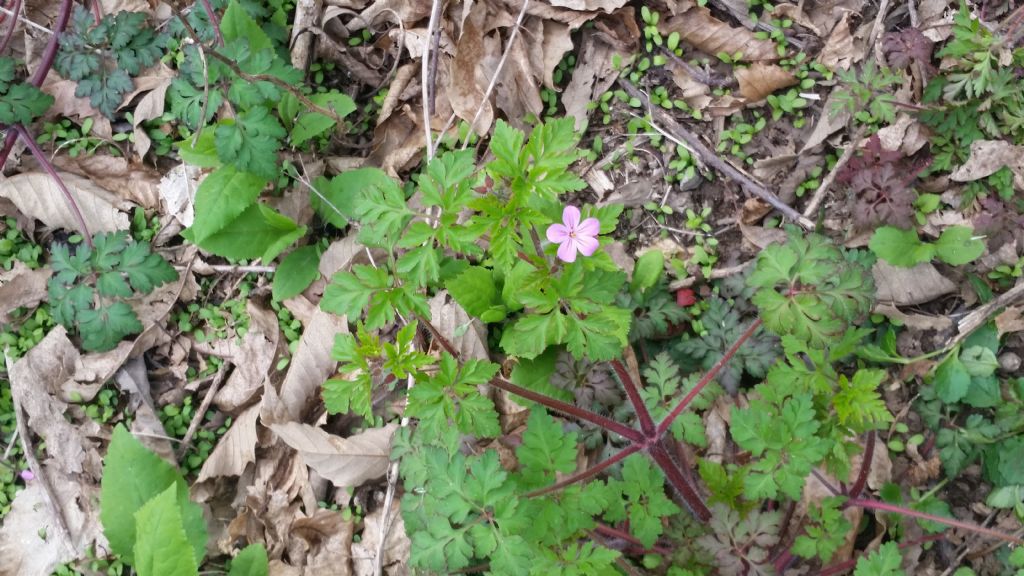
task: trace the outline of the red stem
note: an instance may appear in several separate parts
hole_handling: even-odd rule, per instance
[[[20,13],[22,4],[22,0],[15,0],[11,10],[12,14],[10,26],[6,33],[0,46],[0,55],[6,52],[12,39],[18,23],[18,16]]]
[[[211,24],[214,29],[216,36],[219,45],[224,45],[225,42],[221,32],[218,18],[209,0],[201,0]]]
[[[659,437],[665,433],[674,421],[688,406],[692,401],[703,389],[733,357],[741,346],[746,342],[761,325],[761,318],[754,320],[745,332],[736,340],[719,361],[714,364],[711,368],[663,421],[657,426],[657,433]]]
[[[74,197],[52,164],[46,157],[45,153],[41,150],[32,136],[23,125],[17,124],[11,127],[21,138],[36,159],[57,185],[64,197],[66,202],[71,210],[81,233],[87,245],[93,247],[92,237],[84,218]]]
[[[876,435],[874,431],[869,431],[860,469],[858,476],[854,484],[849,491],[849,496],[854,499],[861,494],[865,486],[873,458],[876,440]]]
[[[696,491],[683,474],[675,462],[671,458],[660,441],[650,446],[648,452],[654,461],[661,467],[670,483],[681,496],[694,515],[704,522],[708,522],[711,518],[711,512]]]
[[[641,429],[645,436],[653,436],[657,430],[649,411],[644,403],[637,387],[633,380],[628,373],[625,367],[618,359],[611,361],[612,366],[617,374],[622,383],[627,395],[637,414]]]
[[[855,498],[847,501],[845,506],[856,506],[866,509],[898,514],[904,516],[927,520],[989,537],[1018,545],[1024,543],[1020,538],[1005,533],[972,523],[926,513],[903,507],[875,500]]]
[[[526,497],[531,498],[540,496],[557,491],[572,484],[586,480],[598,474],[604,470],[629,456],[640,451],[640,444],[632,444],[611,457],[593,466],[553,484],[527,493]]]
[[[642,550],[654,552],[666,556],[671,555],[671,550],[655,545],[650,548],[645,548],[641,541],[627,532],[604,524],[599,523],[595,526],[595,530],[605,536],[621,539],[642,549]]]
[[[635,443],[643,443],[645,439],[642,433],[601,415],[516,385],[499,376],[490,381],[491,385],[546,406],[551,409],[576,418],[582,420],[590,422],[619,435]]]

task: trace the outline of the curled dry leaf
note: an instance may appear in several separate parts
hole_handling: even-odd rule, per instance
[[[463,23],[462,32],[457,45],[455,58],[451,61],[451,71],[447,88],[447,95],[452,108],[457,116],[468,123],[477,120],[472,129],[480,136],[488,132],[494,117],[494,111],[489,101],[484,100],[484,93],[489,79],[479,68],[485,48],[484,39],[484,27],[487,23],[488,3],[474,3]]]
[[[340,512],[317,508],[311,517],[298,518],[292,523],[291,531],[297,538],[292,543],[289,556],[305,555],[306,574],[329,574],[333,576],[347,576],[351,574],[352,542],[355,529],[355,519],[351,517],[346,520]]]
[[[234,419],[232,426],[220,439],[201,469],[196,482],[202,482],[208,479],[221,476],[240,476],[248,464],[255,461],[255,449],[257,442],[256,422],[260,412],[260,404],[254,404],[246,409]]]
[[[54,164],[59,168],[86,178],[95,184],[111,192],[119,198],[139,205],[149,210],[155,210],[159,205],[159,184],[161,176],[157,170],[142,164],[132,163],[125,159],[107,155],[95,154],[90,156],[81,156],[74,158],[64,155],[59,155],[54,158]]]
[[[1024,189],[1024,146],[1017,146],[1001,140],[976,140],[971,145],[970,155],[965,163],[959,167],[950,175],[950,179],[957,182],[971,182],[988,176],[1007,166],[1013,172],[1015,189]]]
[[[411,542],[406,532],[399,504],[397,500],[391,511],[384,531],[385,535],[382,564],[385,574],[395,576],[408,574],[410,569],[406,566],[411,548]],[[352,545],[354,575],[359,576],[374,576],[374,563],[380,543],[383,507],[379,507],[365,518],[361,541]]]
[[[667,20],[659,27],[663,36],[667,36],[674,32],[679,33],[681,40],[693,46],[708,55],[713,56],[723,52],[727,53],[731,56],[740,53],[740,60],[745,62],[774,61],[780,58],[773,42],[755,38],[752,31],[742,28],[735,28],[713,16],[707,8],[695,6],[684,13]]]
[[[390,424],[381,428],[374,428],[348,438],[341,438],[316,427],[296,422],[271,424],[270,428],[289,446],[299,452],[305,464],[338,487],[356,487],[367,481],[382,477],[388,470],[391,439],[398,425]]]
[[[158,186],[158,192],[164,213],[174,217],[184,227],[190,227],[195,219],[194,205],[195,195],[202,170],[197,167],[182,163],[169,170],[162,178]]]
[[[595,20],[593,26],[582,30],[576,65],[569,83],[566,87],[561,98],[566,114],[575,118],[575,125],[578,130],[585,124],[589,113],[588,105],[606,91],[617,79],[619,73],[611,64],[617,58],[627,65],[631,60],[639,42],[640,32],[636,22],[632,8],[626,7],[612,15]]]
[[[49,227],[77,231],[78,226],[61,190],[51,177],[45,172],[27,172],[7,178],[0,179],[0,196],[10,199],[24,215],[43,221]],[[77,203],[91,234],[129,229],[129,216],[122,210],[129,208],[109,192],[89,180],[67,173],[60,173],[61,178]]]
[[[940,274],[931,263],[923,263],[911,268],[895,267],[879,259],[872,268],[876,289],[877,302],[900,306],[916,305],[931,301],[940,296],[956,292],[958,288],[956,284]]]
[[[0,325],[12,321],[8,315],[14,310],[24,307],[33,307],[47,298],[47,283],[53,271],[48,267],[35,270],[28,269],[25,265],[17,261],[11,271],[0,272]]]
[[[280,328],[275,314],[271,311],[258,306],[249,300],[246,307],[250,320],[249,328],[240,345],[233,339],[212,343],[211,348],[215,355],[220,356],[228,360],[234,365],[234,369],[224,385],[218,392],[214,401],[220,410],[234,412],[251,401],[263,388],[264,380],[274,363],[280,336]]]
[[[760,101],[777,90],[794,85],[799,81],[793,74],[777,65],[760,62],[756,62],[748,67],[734,69],[734,75],[737,79],[741,95],[750,103],[754,103]]]
[[[817,58],[819,63],[830,69],[849,69],[852,64],[863,59],[864,55],[864,48],[856,46],[849,25],[849,15],[847,14],[832,28],[826,39],[823,47]]]
[[[431,322],[440,333],[459,353],[463,359],[489,359],[487,343],[487,331],[482,322],[469,316],[457,302],[449,299],[447,291],[442,291],[430,300]]]
[[[612,12],[620,8],[626,4],[626,0],[550,0],[551,6],[567,8],[578,11],[602,11],[608,13]]]

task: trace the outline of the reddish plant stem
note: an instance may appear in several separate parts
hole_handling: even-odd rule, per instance
[[[33,137],[23,125],[17,124],[11,127],[21,138],[36,159],[57,185],[64,197],[74,217],[86,244],[91,248],[93,243],[89,229],[74,197],[63,181],[55,168],[35,141]]]
[[[219,45],[224,45],[225,43],[220,27],[219,20],[209,0],[201,0],[215,33]]]
[[[715,363],[694,387],[679,403],[673,410],[658,426],[656,432],[659,437],[665,433],[674,421],[689,405],[693,400],[703,389],[722,369],[734,356],[738,350],[753,334],[761,325],[761,319],[759,318],[752,322],[746,331],[736,340],[719,361]]]
[[[631,455],[640,451],[640,445],[636,444],[632,444],[614,455],[582,471],[567,477],[558,482],[545,487],[527,493],[526,497],[531,498],[540,496],[554,492],[572,484],[584,481],[595,476],[611,466]]]
[[[834,576],[847,571],[855,567],[860,558],[866,555],[866,553],[833,565],[822,568],[817,574],[817,576]],[[940,540],[946,537],[942,534],[932,534],[924,536],[899,544],[899,549],[903,550],[910,547],[928,542]]]
[[[867,479],[872,463],[876,440],[876,433],[873,431],[869,431],[859,473],[855,482],[848,492],[849,497],[856,498],[861,494],[866,484]]]
[[[71,15],[72,0],[62,0],[59,14],[54,24],[53,33],[45,49],[39,66],[33,74],[30,83],[39,88],[52,66],[59,48],[59,37],[66,27]],[[0,151],[0,171],[4,167],[18,137],[17,131],[8,127],[3,147]]]
[[[12,39],[18,23],[18,19],[22,5],[22,0],[15,0],[11,10],[12,15],[11,18],[11,23],[3,39],[2,43],[0,43],[0,54],[6,53]]]
[[[628,373],[624,365],[616,359],[611,361],[612,366],[622,383],[628,397],[638,417],[641,429],[645,436],[652,436],[656,433],[656,428],[653,420],[646,406],[643,401],[636,384]]]
[[[490,385],[541,404],[551,409],[576,418],[582,420],[590,422],[636,443],[643,443],[646,438],[638,431],[601,415],[516,385],[499,376],[490,380]]]
[[[856,498],[846,501],[845,506],[857,506],[865,509],[897,514],[908,517],[931,521],[971,532],[1018,545],[1024,543],[1020,538],[973,523],[958,520],[926,513],[876,500]]]
[[[670,483],[676,490],[690,509],[690,511],[702,521],[707,523],[711,518],[711,513],[699,495],[680,470],[678,466],[665,449],[662,442],[656,442],[648,448],[648,452],[653,460],[661,467]]]
[[[620,539],[636,546],[645,551],[651,551],[665,556],[669,555],[671,551],[663,547],[655,545],[650,548],[645,548],[641,541],[627,532],[604,524],[598,523],[595,527],[595,531],[605,536]]]

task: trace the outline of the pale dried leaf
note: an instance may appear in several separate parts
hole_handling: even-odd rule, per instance
[[[271,424],[270,428],[288,445],[300,454],[305,464],[338,487],[354,487],[383,476],[388,469],[391,438],[397,428],[394,423],[381,428],[374,428],[348,438],[343,438],[330,434],[319,428],[296,422],[279,424]]]
[[[51,576],[58,565],[86,556],[84,548],[75,551],[72,542],[67,542],[40,483],[36,480],[19,492],[15,497],[0,529],[0,574],[23,576]],[[76,487],[74,480],[65,476],[55,477],[51,474],[50,479],[54,486],[66,515],[80,521],[87,520],[75,500],[79,496],[86,496]],[[96,537],[101,534],[95,517],[92,522]],[[98,498],[97,490],[90,490],[89,495],[94,498]],[[45,534],[46,538],[41,538],[40,534]]]
[[[259,307],[251,299],[246,306],[250,321],[249,328],[240,345],[230,342],[231,353],[224,357],[234,363],[234,369],[224,385],[214,398],[214,403],[223,411],[234,412],[251,401],[258,392],[262,390],[264,381],[275,360],[280,334],[280,330],[276,315],[273,311]]]
[[[41,86],[41,90],[53,96],[55,101],[47,113],[47,117],[60,117],[77,118],[80,122],[90,117],[94,121],[91,134],[103,138],[111,138],[112,132],[110,120],[101,114],[92,107],[88,98],[80,98],[75,96],[77,82],[62,78],[55,71],[51,70]]]
[[[847,14],[833,27],[825,40],[825,44],[817,58],[819,63],[830,69],[849,69],[852,64],[863,59],[864,55],[863,49],[858,50],[854,43],[854,39],[849,26],[849,15]]]
[[[831,113],[834,108],[835,96],[835,90],[829,96],[823,107],[823,111],[820,116],[817,123],[800,150],[800,154],[813,149],[823,142],[831,135],[840,129],[845,127],[851,115],[848,111],[844,109],[836,114]]]
[[[817,36],[822,36],[822,33],[815,24],[803,11],[799,5],[784,3],[775,5],[771,13],[772,17],[780,19],[787,18],[809,30]]]
[[[875,307],[873,311],[881,314],[892,320],[896,320],[902,325],[914,330],[922,331],[927,330],[942,331],[953,328],[953,322],[951,318],[943,315],[935,316],[926,314],[910,313],[905,313],[894,306],[887,304],[880,304]]]
[[[679,32],[681,40],[710,56],[725,52],[731,56],[740,53],[740,60],[745,62],[774,61],[780,59],[773,42],[755,38],[752,31],[742,28],[735,28],[713,16],[707,8],[694,7],[684,13],[667,20],[659,27],[663,36],[667,36],[674,32]]]
[[[758,102],[779,89],[794,85],[799,81],[793,74],[777,65],[760,62],[756,62],[748,67],[734,69],[734,75],[738,82],[740,94],[750,103]]]
[[[391,511],[385,531],[382,565],[385,569],[384,573],[388,575],[403,576],[410,572],[407,564],[411,550],[411,541],[407,535],[399,504],[397,500]],[[354,575],[359,576],[374,576],[373,567],[380,541],[383,507],[379,507],[365,518],[361,541],[352,545]]]
[[[141,161],[149,150],[151,143],[145,129],[141,128],[142,122],[162,117],[165,110],[165,103],[166,93],[172,81],[177,75],[162,62],[146,71],[140,76],[135,79],[136,90],[127,96],[125,103],[131,102],[138,93],[149,92],[141,98],[136,106],[132,117],[135,157]]]
[[[970,155],[966,162],[955,170],[950,176],[951,180],[958,182],[970,182],[989,176],[1004,167],[1009,167],[1013,173],[1015,189],[1024,189],[1024,146],[1017,146],[1002,140],[977,140],[972,142]]]
[[[481,135],[486,134],[493,120],[494,113],[490,102],[484,100],[484,91],[487,85],[487,79],[482,73],[478,75],[478,66],[485,48],[483,38],[488,9],[486,3],[474,3],[464,22],[455,57],[451,63],[451,69],[447,89],[448,99],[456,115],[466,122],[472,122],[480,110],[478,118],[473,126],[474,131]]]
[[[552,90],[556,89],[552,74],[567,52],[571,51],[573,47],[570,28],[566,24],[545,20],[543,26],[542,59],[541,77],[546,87]]]
[[[927,136],[919,122],[908,114],[899,113],[894,123],[880,129],[877,133],[883,148],[887,150],[898,150],[908,157],[917,153],[928,141]]]
[[[24,307],[32,308],[47,298],[47,283],[53,271],[48,267],[35,270],[29,269],[20,262],[16,262],[15,266],[9,271],[0,273],[0,325],[10,322],[9,313],[16,309]]]
[[[786,242],[787,236],[786,232],[778,228],[768,228],[757,226],[750,226],[740,223],[739,226],[745,240],[749,242],[759,249],[762,249],[771,244],[782,244]]]
[[[23,214],[40,220],[52,228],[61,228],[71,231],[78,231],[78,226],[60,189],[51,177],[44,172],[28,172],[0,180],[0,197],[10,198]],[[64,172],[61,177],[68,189],[76,200],[90,233],[109,232],[129,229],[129,216],[121,211],[122,203],[112,194],[86,179]]]
[[[956,292],[957,286],[954,282],[941,275],[931,263],[923,263],[911,268],[894,267],[883,261],[879,260],[872,268],[877,290],[876,295],[878,303],[886,303],[897,306],[904,306],[921,304],[932,300],[940,296]]]
[[[208,479],[223,476],[240,476],[248,464],[255,461],[255,449],[257,441],[256,424],[260,411],[260,404],[254,404],[235,417],[231,427],[221,438],[200,470],[197,482],[202,482]]]
[[[1024,306],[1009,306],[995,318],[995,325],[1000,336],[1005,334],[1024,331]]]
[[[578,11],[602,11],[608,13],[613,12],[626,4],[626,0],[550,0],[550,6],[566,8]]]
[[[127,159],[101,154],[95,154],[90,156],[80,156],[75,158],[65,155],[59,155],[54,160],[54,164],[59,168],[86,178],[96,185],[109,191],[122,200],[126,200],[150,210],[158,208],[160,173],[155,169],[139,163],[130,163]]]
[[[378,166],[394,178],[398,179],[398,174],[418,162],[423,151],[426,141],[425,133],[415,116],[419,113],[414,112],[408,105],[404,105],[401,109],[375,128],[374,133],[374,148],[367,160],[367,165]]]
[[[102,14],[107,15],[112,15],[122,11],[139,12],[143,12],[147,14],[152,14],[151,4],[146,0],[100,0]]]
[[[295,548],[300,544],[305,550],[297,551],[305,556],[306,574],[328,574],[340,576],[347,576],[351,574],[352,542],[355,529],[355,519],[351,517],[346,520],[340,512],[318,508],[311,517],[296,519],[291,529],[297,541]],[[289,554],[294,557],[299,554]]]
[[[337,363],[330,355],[336,335],[349,332],[345,318],[322,311],[318,306],[313,312],[310,322],[305,326],[297,348],[289,364],[288,371],[280,387],[279,401],[288,420],[301,420],[311,407],[312,402],[318,395],[322,384],[334,373]],[[280,422],[265,412],[260,420],[266,425],[271,422]]]
[[[187,227],[191,226],[195,219],[194,206],[195,195],[202,169],[183,163],[174,167],[166,173],[160,181],[158,189],[164,213],[173,216],[182,226]]]
[[[442,291],[430,300],[431,322],[438,331],[459,353],[462,359],[477,359],[488,360],[487,333],[486,327],[477,319],[470,317],[460,305],[453,300],[449,301],[447,291]]]

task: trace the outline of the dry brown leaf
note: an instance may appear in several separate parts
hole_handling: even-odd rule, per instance
[[[626,4],[626,0],[550,0],[550,5],[556,7],[560,7],[578,11],[602,11],[608,13],[613,12]]]
[[[233,339],[211,343],[211,353],[229,360],[234,364],[234,369],[224,385],[216,395],[214,402],[222,411],[234,412],[251,401],[263,388],[263,383],[274,362],[280,336],[280,329],[274,312],[258,306],[250,299],[246,306],[250,321],[249,328],[240,345]]]
[[[347,322],[344,318],[325,312],[318,307],[314,311],[310,322],[306,324],[298,345],[290,362],[288,371],[280,387],[279,401],[288,421],[301,421],[311,406],[312,400],[316,398],[323,383],[334,373],[337,363],[330,355],[336,335],[348,332]],[[263,424],[283,422],[264,410],[261,420]]]
[[[845,108],[833,115],[836,91],[833,91],[829,96],[824,105],[823,110],[814,128],[804,143],[799,153],[803,154],[807,151],[812,150],[823,142],[831,135],[840,129],[845,127],[851,115]]]
[[[912,268],[904,268],[892,266],[880,260],[871,268],[876,284],[876,298],[878,302],[899,306],[917,305],[928,302],[940,296],[956,292],[958,285],[941,275],[931,263],[920,264]]]
[[[563,58],[566,52],[572,51],[573,45],[569,25],[549,20],[543,20],[543,29],[541,77],[546,87],[553,90],[557,89],[553,77],[553,73]]]
[[[194,204],[195,196],[202,170],[197,167],[183,163],[174,167],[165,174],[160,181],[158,188],[163,213],[174,217],[184,227],[190,227],[194,221]]]
[[[524,35],[519,34],[508,48],[508,58],[496,85],[495,96],[497,107],[504,112],[510,124],[520,129],[527,129],[525,117],[541,117],[544,107],[540,95],[539,84],[529,57],[530,52]],[[495,50],[489,53],[499,53]]]
[[[711,103],[712,99],[710,95],[711,89],[708,85],[695,79],[683,68],[676,66],[671,69],[673,81],[680,90],[680,98],[696,110],[703,110]]]
[[[822,32],[817,26],[803,11],[799,5],[784,3],[782,4],[776,4],[771,12],[772,19],[789,19],[803,27],[808,29],[818,37],[822,37]]]
[[[829,31],[833,29],[837,22],[852,15],[859,16],[864,8],[863,0],[821,0],[814,2],[798,2],[804,9],[805,13],[817,29],[823,31]]]
[[[394,423],[381,428],[374,428],[348,438],[343,438],[330,434],[319,428],[296,422],[269,425],[271,429],[288,445],[300,454],[305,464],[338,487],[354,487],[383,476],[388,469],[391,438],[397,428]]]
[[[119,389],[128,396],[128,407],[133,415],[130,430],[144,445],[168,462],[177,462],[174,450],[163,424],[157,414],[152,395],[146,366],[141,356],[128,360],[115,374],[113,379]]]
[[[456,116],[467,122],[472,122],[477,117],[476,122],[473,126],[474,131],[481,135],[488,132],[494,117],[494,111],[489,101],[484,100],[484,91],[489,81],[479,68],[484,52],[484,26],[487,18],[488,4],[480,2],[473,4],[464,22],[454,58],[451,63],[451,72],[447,87],[447,96]]]
[[[489,360],[486,326],[478,320],[468,315],[458,303],[449,299],[447,291],[442,291],[430,300],[431,322],[438,331],[459,353],[462,358]]]
[[[777,65],[760,62],[756,62],[748,67],[734,69],[734,75],[738,82],[740,94],[750,103],[758,102],[779,89],[794,85],[799,81],[793,74]]]
[[[919,151],[928,141],[927,135],[923,131],[922,127],[916,119],[905,113],[899,113],[894,123],[880,129],[877,133],[883,148],[887,150],[899,150],[906,156],[911,156]]]
[[[44,172],[28,172],[0,180],[0,196],[10,199],[24,215],[43,221],[47,226],[73,231],[78,231],[78,225],[60,189],[51,177]],[[121,208],[126,208],[114,195],[86,179],[64,172],[61,177],[68,189],[75,198],[90,233],[109,232],[129,229],[129,217]]]
[[[1015,188],[1019,190],[1024,189],[1024,146],[1016,146],[1002,140],[977,140],[972,142],[970,155],[964,164],[959,167],[950,175],[950,179],[957,182],[971,182],[988,176],[1007,166],[1013,172]]]
[[[925,314],[909,313],[905,313],[894,306],[887,304],[880,304],[875,307],[873,311],[881,314],[892,320],[896,320],[909,328],[916,330],[930,330],[941,331],[953,328],[953,320],[947,316],[934,316]]]
[[[139,205],[149,210],[155,210],[159,205],[159,183],[162,175],[155,169],[140,163],[131,163],[126,159],[107,155],[95,154],[91,156],[80,156],[76,159],[66,155],[59,155],[54,160],[54,164],[59,168],[88,179],[93,183],[111,192],[119,198]]]
[[[151,4],[146,0],[101,0],[100,4],[103,15],[112,15],[122,11],[139,12],[143,12],[147,14],[152,14]]]
[[[9,313],[16,309],[23,307],[33,307],[47,298],[47,283],[53,271],[48,267],[35,270],[28,269],[22,262],[16,261],[12,270],[0,273],[0,325],[10,322]]]
[[[637,47],[640,34],[636,24],[632,8],[627,7],[608,17],[595,20],[594,26],[583,30],[575,68],[569,83],[562,95],[561,99],[567,115],[574,117],[577,130],[586,123],[589,114],[588,105],[608,89],[617,79],[618,73],[611,64],[617,56],[625,65],[631,61],[633,53]]]
[[[950,10],[950,0],[922,0],[918,6],[918,11],[920,23],[919,29],[931,40],[935,42],[941,42],[945,40],[951,35],[953,30],[952,23],[957,10]]]
[[[88,98],[80,98],[75,96],[77,82],[62,78],[55,71],[51,70],[46,77],[41,87],[42,91],[54,97],[55,101],[48,111],[46,117],[61,117],[76,118],[81,121],[89,118],[93,119],[92,135],[104,138],[111,138],[112,132],[110,120],[101,114],[92,107]]]
[[[132,119],[135,157],[141,161],[149,150],[151,141],[145,129],[141,128],[142,122],[158,118],[162,116],[165,110],[165,103],[166,93],[172,81],[177,74],[161,62],[135,79],[135,90],[125,98],[125,103],[131,102],[138,93],[149,92],[140,99],[133,112]]]
[[[421,155],[426,142],[425,134],[412,109],[409,105],[403,105],[400,110],[393,114],[385,121],[376,127],[374,131],[373,149],[367,160],[367,165],[378,166],[397,180],[398,174],[417,162]]]
[[[211,478],[222,476],[238,476],[242,474],[248,464],[256,461],[255,449],[257,441],[256,424],[260,411],[260,404],[254,404],[246,409],[234,419],[232,426],[221,438],[200,470],[197,482],[202,482]]]
[[[385,533],[382,564],[385,574],[395,576],[404,576],[410,572],[407,564],[411,549],[411,541],[407,535],[400,509],[400,505],[396,502],[391,511]],[[364,518],[364,527],[360,541],[352,545],[354,575],[359,576],[374,576],[373,567],[380,541],[383,507],[379,507]]]
[[[360,18],[354,18],[348,23],[347,27],[350,32],[355,32],[371,26],[382,21],[393,21],[396,14],[404,25],[410,26],[429,16],[432,4],[430,0],[375,0],[360,14]]]
[[[865,58],[863,50],[857,50],[849,25],[849,15],[844,15],[831,31],[825,40],[825,44],[817,58],[817,62],[830,69],[849,69],[852,64]]]
[[[313,516],[300,518],[292,524],[292,533],[296,538],[289,557],[303,555],[307,574],[327,574],[341,576],[351,575],[352,543],[355,527],[355,519],[350,517],[347,521],[340,512],[319,508],[314,511]],[[301,545],[302,550],[295,550]]]
[[[780,58],[773,42],[755,38],[752,32],[744,28],[735,28],[713,16],[707,8],[695,6],[684,13],[667,20],[659,27],[663,36],[667,36],[676,31],[682,40],[710,56],[725,52],[730,55],[741,54],[739,60],[744,62],[775,61]]]
[[[786,232],[778,228],[768,228],[757,226],[750,226],[740,223],[739,226],[745,240],[749,242],[759,249],[762,249],[771,244],[782,244],[786,242],[787,237]]]
[[[1024,306],[1010,306],[995,317],[995,324],[1000,337],[1005,334],[1024,331]]]

